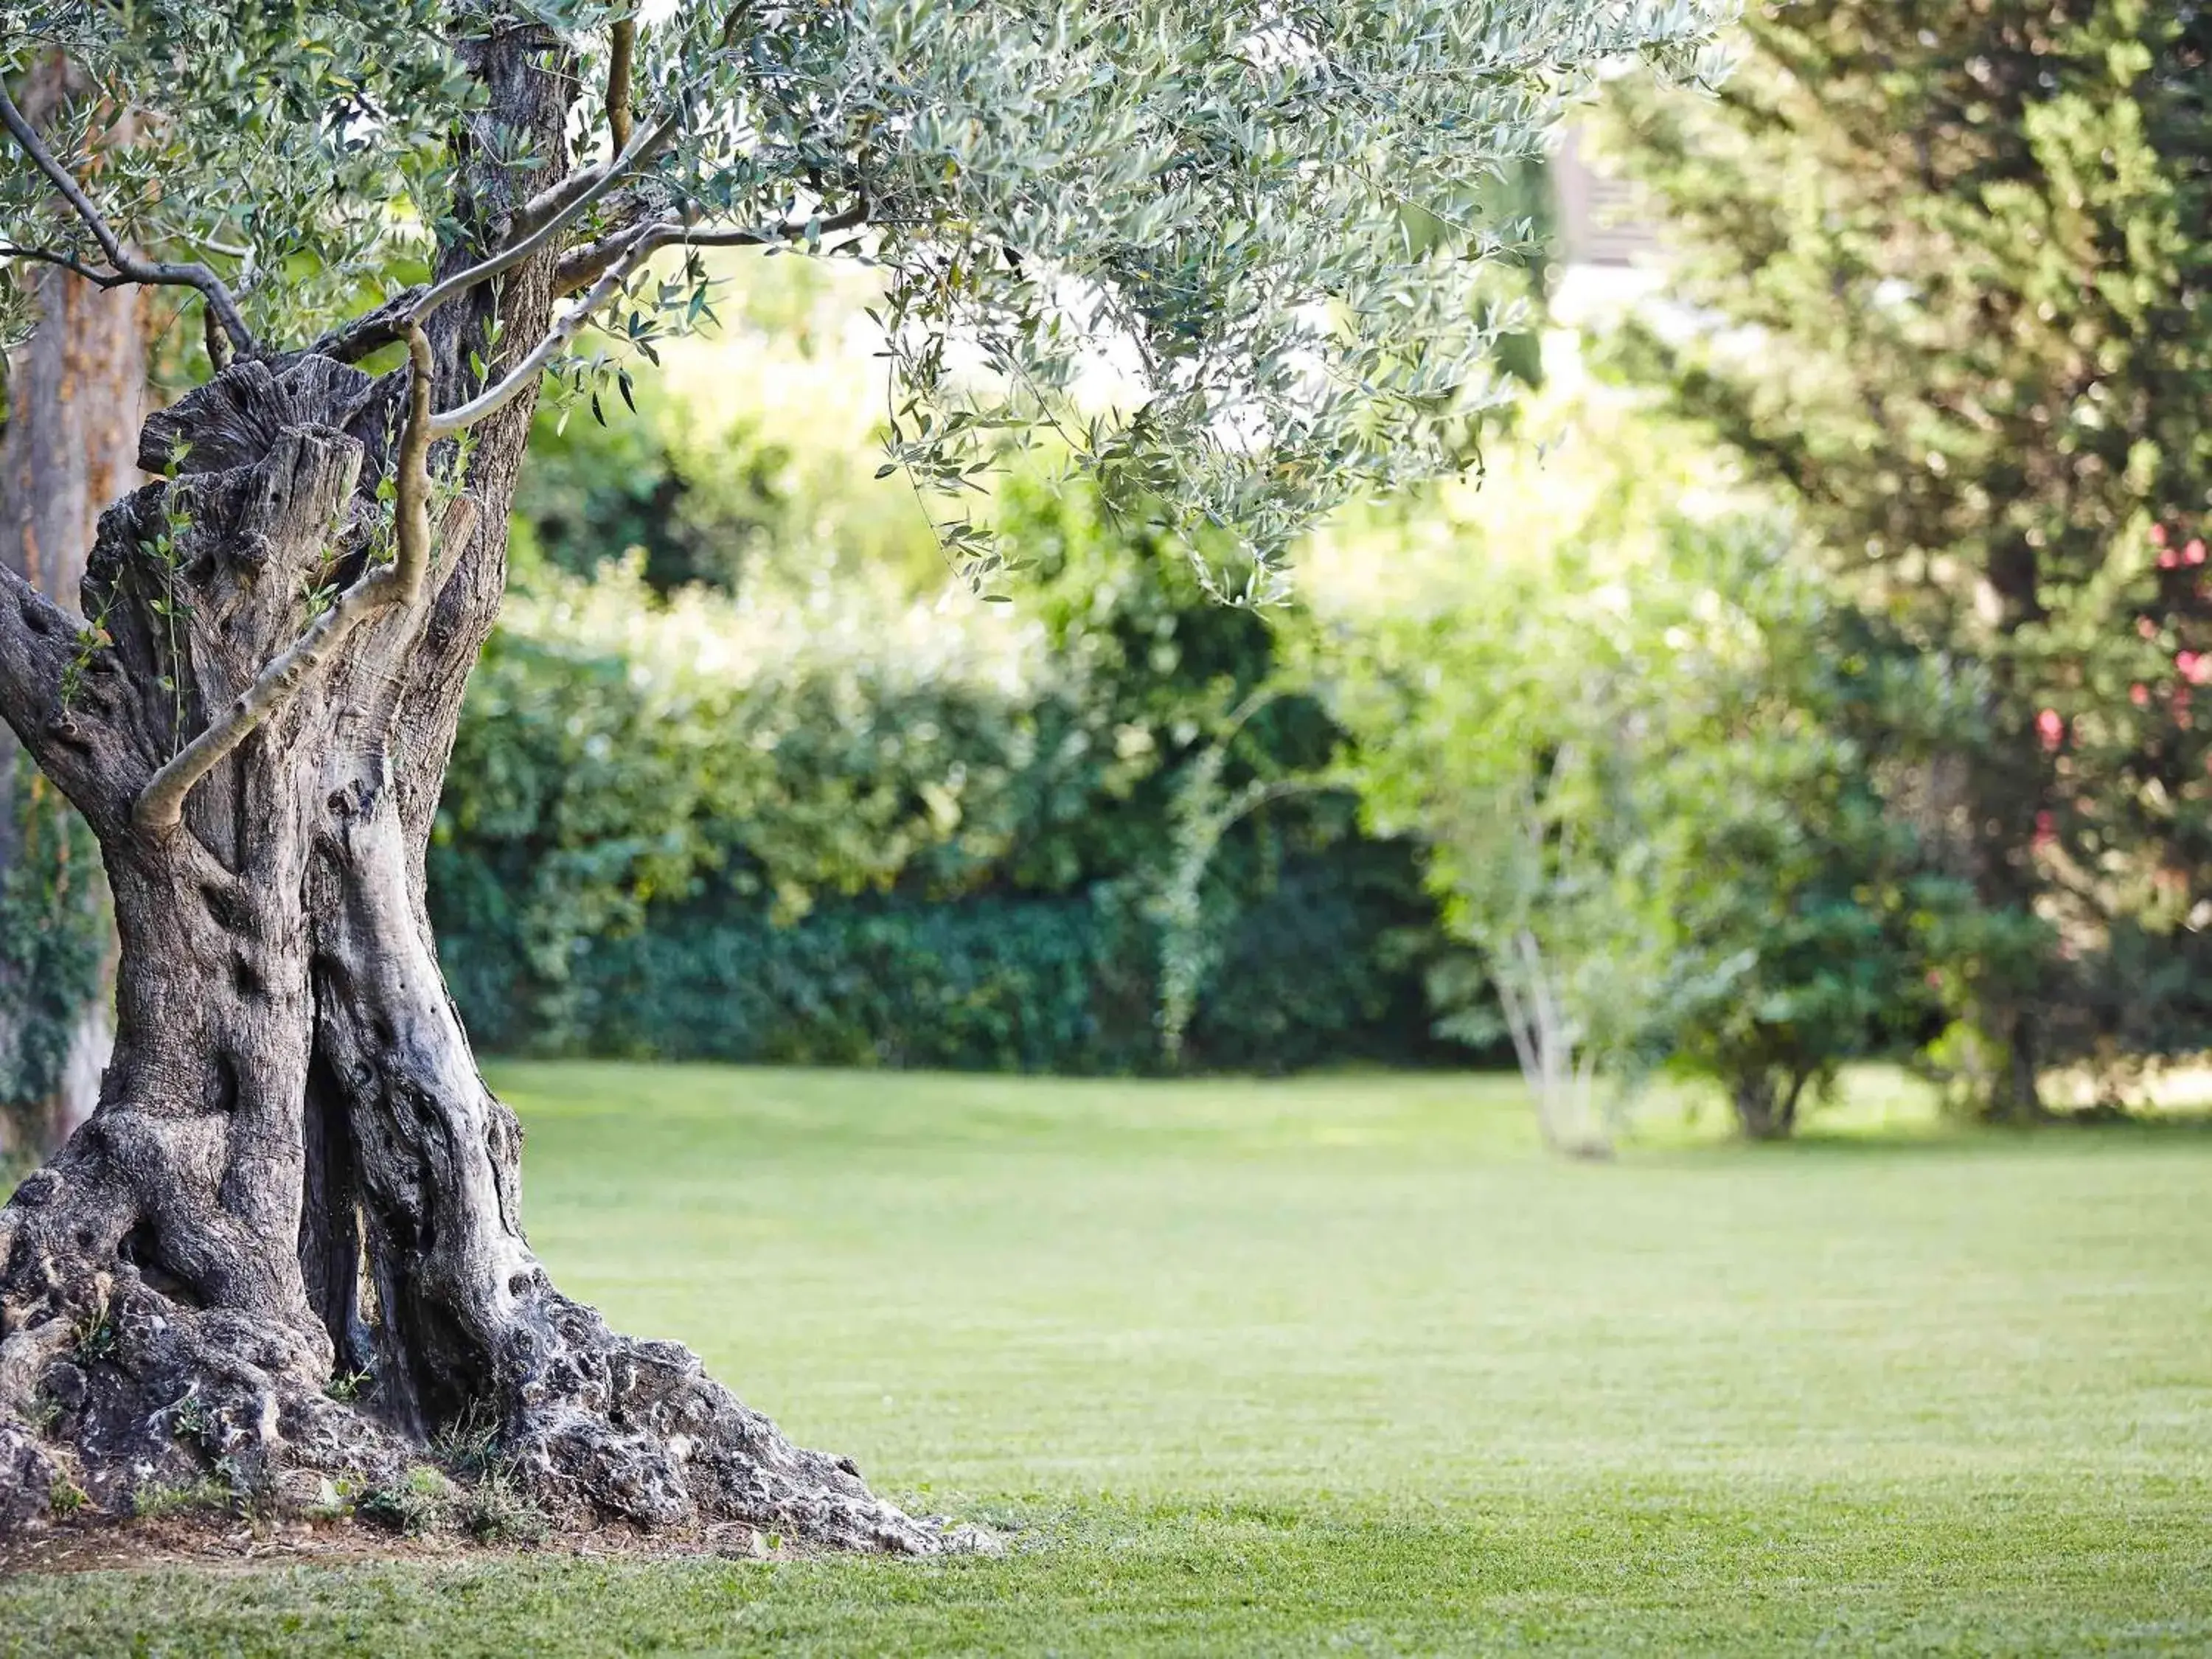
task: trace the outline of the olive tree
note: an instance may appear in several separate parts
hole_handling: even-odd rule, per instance
[[[881,267],[890,465],[908,470],[977,592],[997,598],[1006,562],[960,508],[997,452],[1042,432],[1129,509],[1233,531],[1237,556],[1207,575],[1231,599],[1271,598],[1297,529],[1346,496],[1455,465],[1491,335],[1468,284],[1516,233],[1468,216],[1482,180],[1532,150],[1588,71],[1626,52],[1698,73],[1705,0],[1164,0],[705,3],[633,9],[629,0],[0,1],[0,83],[40,53],[64,54],[89,89],[40,126],[1,94],[0,318],[23,328],[40,266],[184,295],[204,325],[206,380],[144,423],[137,462],[151,477],[102,515],[76,617],[0,573],[0,712],[99,838],[120,938],[114,1050],[94,1118],[0,1211],[0,1514],[22,1520],[64,1480],[109,1510],[139,1481],[200,1478],[214,1458],[268,1495],[392,1478],[464,1425],[555,1518],[689,1527],[741,1522],[833,1544],[926,1553],[962,1538],[875,1498],[848,1461],[795,1449],[672,1342],[631,1340],[556,1290],[524,1237],[517,1120],[485,1087],[441,977],[423,909],[422,857],[465,678],[500,605],[507,509],[538,391],[610,401],[662,335],[712,317],[704,248],[763,245]]]

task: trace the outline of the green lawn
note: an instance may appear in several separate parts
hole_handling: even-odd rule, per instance
[[[504,1066],[494,1080],[525,1117],[532,1237],[564,1284],[635,1332],[680,1337],[799,1437],[854,1455],[880,1490],[1009,1531],[1003,1559],[623,1565],[565,1559],[264,1572],[120,1574],[0,1584],[0,1651],[40,1653],[1195,1652],[2130,1653],[2212,1651],[2212,1135],[2172,1127],[1965,1137],[1915,1122],[1908,1097],[1869,1085],[1824,1139],[1743,1150],[1675,1124],[1610,1165],[1564,1165],[1535,1152],[1514,1085],[1449,1077],[1152,1085],[586,1066]]]

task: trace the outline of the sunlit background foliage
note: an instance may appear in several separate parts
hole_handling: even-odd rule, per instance
[[[431,860],[434,919],[471,1030],[492,1049],[1077,1072],[1522,1061],[1562,1145],[1601,1147],[1644,1081],[1671,1071],[1716,1079],[1747,1133],[1786,1134],[1850,1060],[1905,1060],[1982,1114],[2140,1100],[2156,1066],[2203,1051],[2209,765],[2194,693],[2212,680],[2207,593],[2206,17],[2196,4],[1753,5],[1729,39],[1735,71],[1666,49],[1705,16],[1691,7],[1687,6],[765,8],[732,46],[655,36],[640,100],[736,95],[743,117],[675,146],[642,187],[678,207],[823,218],[864,198],[881,228],[864,239],[810,228],[795,255],[666,256],[614,329],[565,366],[539,419],[514,525],[513,598],[471,693]],[[325,85],[313,45],[272,8],[266,48],[313,58],[301,85],[377,110],[380,143],[344,149],[349,191],[305,190],[330,155],[272,151],[265,188],[183,196],[143,189],[173,154],[242,156],[283,124],[235,61],[193,70],[191,119],[155,129],[102,176],[135,235],[214,246],[258,327],[297,334],[306,310],[418,273],[434,251],[449,181],[404,112],[454,73],[403,6],[347,24],[383,47],[374,84]],[[1542,123],[1560,110],[1657,238],[1617,304],[1576,305]],[[147,74],[92,8],[37,6],[35,27],[124,77]],[[1516,39],[1560,65],[1651,46],[1677,80],[1509,75]],[[1416,72],[1441,29],[1467,73]],[[1343,224],[1340,244],[1291,235],[1316,212]],[[27,181],[9,175],[0,209],[24,229]]]
[[[1671,277],[1595,317],[1553,313],[1558,260],[1492,270],[1480,306],[1528,307],[1468,476],[1340,514],[1290,558],[1297,601],[1261,616],[1214,608],[1170,541],[1061,475],[1049,446],[1019,459],[988,512],[1021,576],[1006,608],[965,596],[900,477],[871,478],[853,441],[884,434],[864,317],[871,273],[827,279],[788,259],[731,267],[721,338],[675,351],[637,419],[543,429],[521,537],[542,561],[487,669],[447,816],[438,886],[451,957],[477,1020],[519,1047],[1090,1070],[1513,1057],[1500,988],[1539,975],[1567,1058],[1601,1074],[1562,1134],[1602,1141],[1634,1079],[1684,1069],[1717,1079],[1747,1133],[1786,1133],[1848,1060],[1881,1055],[1923,1066],[1966,1109],[2012,1111],[2011,1048],[2032,1030],[2044,1105],[2132,1098],[2150,1062],[2204,1046],[2194,994],[2205,781],[2191,724],[2204,505],[2191,203],[2203,185],[2195,15],[1983,7],[1925,33],[1881,9],[1837,3],[1754,10],[1739,74],[1718,100],[1621,81],[1579,126],[1612,171],[1645,180]],[[590,787],[590,745],[684,780]],[[1540,167],[1489,185],[1496,200],[1550,201]],[[2059,278],[2093,252],[2104,274],[2087,289]]]

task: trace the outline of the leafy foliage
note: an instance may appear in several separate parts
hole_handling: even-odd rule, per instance
[[[1036,562],[1038,599],[1018,611],[876,596],[857,580],[787,599],[769,587],[731,600],[693,591],[656,610],[623,571],[588,585],[552,577],[514,605],[471,690],[431,860],[432,898],[449,975],[478,1039],[504,1048],[1078,1071],[1147,1070],[1161,1061],[1155,1015],[1164,942],[1151,901],[1174,854],[1174,815],[1201,757],[1238,784],[1325,762],[1337,733],[1311,700],[1288,699],[1225,733],[1233,704],[1276,671],[1275,631],[1258,615],[1212,604],[1171,540],[1112,524],[1088,494],[1019,485],[1006,495],[1003,532]],[[1190,1063],[1279,1070],[1351,1055],[1426,1059],[1419,967],[1430,918],[1407,848],[1359,838],[1342,796],[1284,802],[1238,823],[1200,870],[1208,963],[1190,1019]]]
[[[1699,486],[1676,430],[1635,415],[1592,465],[1546,466],[1557,520],[1533,545],[1512,500],[1466,517],[1432,507],[1386,533],[1455,537],[1455,566],[1418,602],[1401,598],[1332,641],[1319,663],[1357,743],[1347,757],[1378,829],[1420,834],[1448,928],[1474,955],[1434,969],[1449,1031],[1494,1041],[1502,1013],[1555,1143],[1587,1151],[1607,1135],[1598,1075],[1632,1080],[1662,1066],[1718,1077],[1749,1134],[1788,1133],[1800,1102],[1854,1057],[1911,1054],[2040,957],[2041,925],[1982,906],[1930,800],[1931,769],[1957,745],[1982,740],[1980,671],[1916,653],[1888,627],[1831,594],[1778,518],[1751,496]]]
[[[1620,87],[1621,161],[1650,184],[1684,254],[1677,293],[1726,325],[1667,341],[1645,330],[1629,358],[1790,497],[1863,605],[1923,652],[1981,666],[1980,738],[1950,749],[1942,831],[1993,915],[2035,909],[2054,948],[2039,968],[1992,986],[1973,1019],[1994,1109],[2033,1111],[2038,1061],[2202,1047],[2211,1013],[2201,999],[2211,754],[2190,699],[2207,651],[2203,540],[2212,454],[2209,399],[2212,114],[2204,95],[2212,19],[2201,5],[1993,3],[1948,8],[1819,0],[1753,8],[1745,20],[1753,50],[1723,100],[1694,104]]]
[[[230,279],[248,321],[271,337],[319,333],[395,270],[419,269],[431,253],[433,228],[450,221],[456,170],[447,140],[483,97],[443,34],[451,21],[442,0],[400,0],[374,6],[279,0],[278,4],[215,5],[164,0],[119,8],[79,0],[9,0],[0,6],[1,69],[11,73],[32,53],[62,51],[84,80],[84,90],[58,113],[47,140],[122,240],[156,256],[206,262]],[[0,175],[0,244],[49,250],[96,269],[106,263],[83,222],[57,210],[51,185],[14,153]],[[33,307],[22,264],[0,264],[0,337],[29,326]]]
[[[1639,838],[1620,872],[1662,952],[1644,1044],[1655,1058],[1723,1081],[1745,1133],[1757,1139],[1789,1133],[1808,1086],[1826,1090],[1846,1060],[1910,1053],[1941,1032],[1955,1008],[2008,962],[2004,937],[1909,811],[1908,793],[1934,748],[1955,738],[1976,717],[1972,690],[1831,599],[1786,548],[1741,527],[1683,538],[1672,579],[1638,596],[1639,628],[1652,642],[1636,696],[1649,715],[1632,798]],[[2032,953],[2040,930],[2027,923],[2025,944]]]
[[[0,878],[0,972],[9,988],[11,1018],[0,1036],[0,1104],[12,1121],[0,1143],[0,1156],[41,1147],[46,1126],[34,1121],[58,1087],[87,1006],[104,991],[102,969],[110,933],[96,843],[81,818],[34,769],[25,762],[14,768],[12,855]],[[5,1165],[0,1164],[0,1185],[8,1185]]]

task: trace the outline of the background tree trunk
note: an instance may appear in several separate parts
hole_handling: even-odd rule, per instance
[[[1811,1076],[1806,1073],[1758,1066],[1740,1070],[1729,1082],[1730,1102],[1741,1135],[1749,1141],[1785,1140],[1794,1133],[1800,1103]]]
[[[131,286],[103,290],[57,268],[37,274],[42,320],[8,369],[8,423],[0,441],[0,559],[64,610],[74,612],[100,511],[136,482],[137,436],[148,398],[147,293]],[[0,1047],[16,1045],[28,1023],[41,1020],[65,1025],[60,1065],[30,1068],[58,1075],[38,1078],[27,1097],[0,1104],[0,1151],[11,1138],[41,1153],[59,1145],[91,1114],[112,1041],[106,983],[112,976],[113,954],[102,878],[94,862],[80,857],[75,867],[47,872],[63,888],[60,912],[40,918],[44,924],[87,931],[106,966],[88,997],[75,997],[78,987],[27,985],[21,974],[0,981]],[[69,810],[51,789],[37,789],[13,732],[0,728],[0,884],[19,859],[64,860],[74,838],[58,817]],[[17,100],[32,122],[41,124],[69,88],[69,66],[57,55],[33,64]],[[45,833],[25,847],[15,810],[21,805]],[[68,890],[70,883],[89,885],[90,892]],[[20,963],[27,950],[7,953]]]

